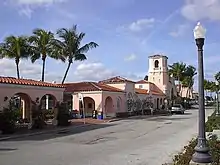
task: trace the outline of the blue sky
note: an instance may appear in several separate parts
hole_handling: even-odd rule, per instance
[[[192,65],[197,66],[197,59],[196,48],[193,36],[193,29],[197,22],[200,20],[207,30],[206,44],[204,50],[205,72],[206,78],[211,79],[216,72],[220,70],[219,64],[220,60],[219,51],[218,47],[220,43],[219,39],[220,33],[220,0],[168,0],[164,1],[158,0],[113,0],[109,1],[105,0],[5,0],[0,6],[0,18],[1,22],[0,31],[0,41],[2,42],[5,36],[10,35],[29,35],[34,28],[43,28],[55,32],[57,28],[70,27],[74,24],[78,24],[78,30],[86,33],[84,43],[91,41],[97,42],[100,46],[92,50],[87,54],[88,60],[84,62],[74,62],[68,75],[67,81],[98,80],[117,75],[121,75],[134,80],[142,78],[148,73],[148,55],[161,54],[168,56],[170,65],[174,62],[181,61]],[[48,59],[46,66],[46,80],[50,81],[54,80],[60,82],[67,64]],[[41,69],[41,60],[33,65],[28,61],[21,61],[21,73],[24,78],[31,78],[40,79]],[[5,75],[16,76],[15,71],[14,61],[5,59],[0,61],[0,75]]]

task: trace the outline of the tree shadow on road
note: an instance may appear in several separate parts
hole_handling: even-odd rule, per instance
[[[65,129],[51,133],[52,132],[37,135],[22,137],[21,138],[9,139],[6,141],[42,141],[52,139],[63,137],[76,134],[82,133],[88,131],[97,130],[95,129],[100,129],[116,125],[117,124],[91,124],[89,125],[88,125],[77,127],[70,126]]]
[[[190,117],[180,117],[185,115],[180,115],[182,116],[179,115],[174,117],[169,118],[163,117],[164,116],[158,117],[147,119],[145,120],[152,121],[156,121],[161,122],[170,120],[168,121],[174,121],[183,120],[190,119]]]
[[[15,148],[0,148],[0,152],[2,151],[6,152],[4,151],[14,151],[19,149]]]

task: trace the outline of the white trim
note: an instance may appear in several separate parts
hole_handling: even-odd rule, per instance
[[[0,87],[4,87],[8,88],[6,87],[11,88],[23,88],[21,89],[26,88],[32,89],[43,90],[51,90],[64,91],[65,89],[66,88],[56,87],[50,87],[40,86],[26,85],[11,84],[4,83],[0,83]]]

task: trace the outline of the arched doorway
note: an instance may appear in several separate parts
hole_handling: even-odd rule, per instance
[[[84,105],[84,109],[85,117],[92,117],[92,113],[95,109],[95,102],[93,98],[89,97],[84,97],[83,99]],[[79,102],[80,107],[79,105],[80,114],[83,115],[83,107],[82,102]]]
[[[156,108],[159,109],[159,98],[157,98]]]
[[[121,97],[118,97],[117,100],[117,112],[120,112],[121,111],[121,107],[122,103]]]
[[[44,110],[54,109],[56,105],[57,99],[56,101],[56,97],[50,94],[48,94],[44,95],[41,99],[41,109]]]
[[[160,105],[164,104],[163,103],[162,97],[160,100]]]
[[[29,95],[25,93],[17,93],[10,99],[12,106],[13,106],[20,111],[21,117],[24,121],[29,122],[31,117],[30,114],[31,116],[31,99]]]
[[[105,100],[105,113],[106,117],[112,117],[114,113],[113,104],[113,100],[109,95]]]

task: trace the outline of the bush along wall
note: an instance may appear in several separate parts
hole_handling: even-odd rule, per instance
[[[173,161],[173,165],[189,165],[190,162],[194,153],[194,149],[197,143],[197,139],[192,139],[188,145],[184,147],[184,151],[174,156]],[[207,141],[210,148],[210,152],[213,160],[212,165],[220,165],[220,142],[215,135],[213,135],[209,137],[208,141]],[[165,165],[167,164],[162,164]]]
[[[69,119],[71,118],[69,113],[67,104],[66,103],[62,103],[58,105],[58,113],[57,118],[58,122],[58,126],[69,126],[70,124]]]

